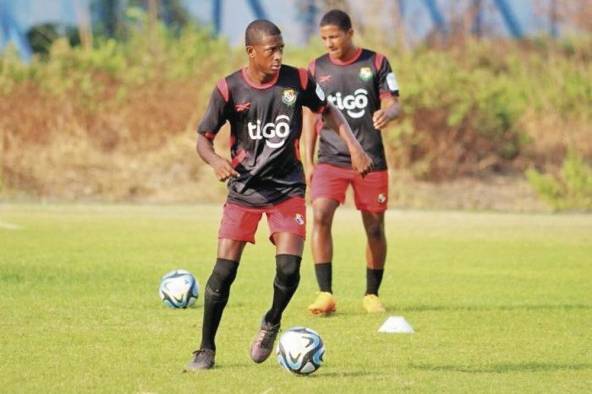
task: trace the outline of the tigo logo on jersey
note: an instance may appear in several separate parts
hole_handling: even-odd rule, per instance
[[[259,119],[256,123],[250,122],[248,124],[248,132],[251,139],[256,140],[265,139],[266,145],[273,149],[279,148],[284,145],[286,137],[290,134],[290,118],[285,115],[280,115],[275,118],[275,123],[267,123],[263,125]]]
[[[283,91],[282,98],[282,102],[288,106],[292,106],[296,101],[297,95],[294,89],[286,89]]]
[[[365,109],[368,104],[368,92],[364,89],[357,89],[353,95],[342,96],[340,92],[337,92],[334,96],[330,95],[328,99],[332,104],[336,106],[341,110],[345,110],[348,115],[352,118],[358,119],[362,117],[365,113]]]
[[[359,74],[359,78],[364,81],[367,81],[371,79],[373,75],[372,71],[370,67],[362,67],[360,70]]]

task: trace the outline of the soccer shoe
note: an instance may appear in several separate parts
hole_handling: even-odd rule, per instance
[[[274,325],[264,321],[260,329],[251,345],[250,352],[251,359],[256,363],[261,363],[267,359],[271,353],[273,349],[274,342],[278,334],[280,327],[279,323]]]
[[[386,311],[385,307],[384,306],[380,300],[377,295],[371,294],[367,294],[363,299],[363,306],[365,310],[369,313],[382,313]]]
[[[320,292],[315,300],[312,304],[308,306],[308,310],[314,315],[326,315],[336,311],[336,302],[335,298],[331,293],[327,292]]]
[[[193,352],[194,356],[193,360],[185,367],[185,372],[193,372],[206,369],[210,369],[214,367],[215,361],[215,351],[208,349],[200,349]]]

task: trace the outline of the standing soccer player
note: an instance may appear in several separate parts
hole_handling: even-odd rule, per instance
[[[302,128],[302,107],[306,105],[312,112],[321,113],[335,125],[335,130],[351,153],[353,167],[360,174],[368,173],[372,164],[369,156],[365,154],[339,110],[326,101],[323,91],[305,70],[281,64],[284,45],[281,33],[277,26],[266,20],[256,20],[247,27],[245,37],[248,65],[219,81],[211,96],[207,112],[198,127],[197,152],[202,159],[212,167],[218,180],[228,182],[228,196],[224,208],[218,235],[219,240],[216,263],[206,285],[201,344],[185,370],[192,371],[213,368],[215,361],[215,338],[245,244],[255,242],[255,232],[262,214],[266,215],[271,235],[270,239],[276,249],[276,271],[271,308],[265,313],[259,330],[251,345],[250,356],[254,362],[261,363],[269,357],[279,330],[282,314],[298,286],[300,265],[305,235],[305,181],[303,168],[299,156],[299,140]],[[231,129],[231,162],[215,153],[212,141],[225,122],[229,122]]]
[[[383,275],[387,249],[384,227],[384,213],[387,208],[388,192],[388,175],[381,131],[400,111],[397,81],[388,61],[385,57],[373,51],[356,47],[353,42],[353,31],[350,18],[344,11],[332,10],[324,15],[320,23],[320,36],[328,53],[310,62],[309,70],[327,95],[328,101],[340,109],[351,127],[357,139],[374,163],[373,170],[363,178],[352,169],[352,159],[345,144],[333,134],[324,132],[320,133],[318,164],[314,166],[314,154],[318,132],[327,129],[327,123],[317,119],[316,126],[309,115],[305,121],[305,131],[307,176],[312,188],[313,212],[312,248],[316,276],[320,291],[316,299],[307,309],[314,314],[328,314],[336,311],[336,302],[332,292],[332,265],[333,255],[332,222],[337,207],[344,202],[346,190],[350,184],[353,188],[356,208],[360,210],[367,238],[366,257],[366,293],[363,299],[363,307],[369,312],[385,312],[384,306],[377,296]]]

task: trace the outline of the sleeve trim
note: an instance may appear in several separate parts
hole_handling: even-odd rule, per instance
[[[316,62],[317,61],[313,60],[309,63],[308,68],[308,69],[312,76],[315,77],[316,67]]]
[[[307,70],[300,68],[298,70],[300,83],[302,90],[306,90],[308,83],[308,74]]]
[[[230,94],[229,90],[228,85],[225,78],[222,79],[217,82],[217,88],[222,96],[225,102],[229,102]]]
[[[383,54],[377,53],[376,52],[374,60],[374,65],[376,70],[380,70],[381,67],[384,59],[385,58]]]

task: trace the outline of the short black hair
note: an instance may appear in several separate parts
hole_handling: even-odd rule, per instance
[[[349,16],[346,12],[337,9],[333,9],[325,13],[320,22],[320,27],[331,25],[337,26],[341,30],[347,32],[352,28],[351,20]]]
[[[245,31],[245,45],[247,46],[254,45],[260,43],[263,36],[274,36],[281,35],[281,31],[275,24],[268,20],[263,19],[259,19],[251,22],[247,27]]]

